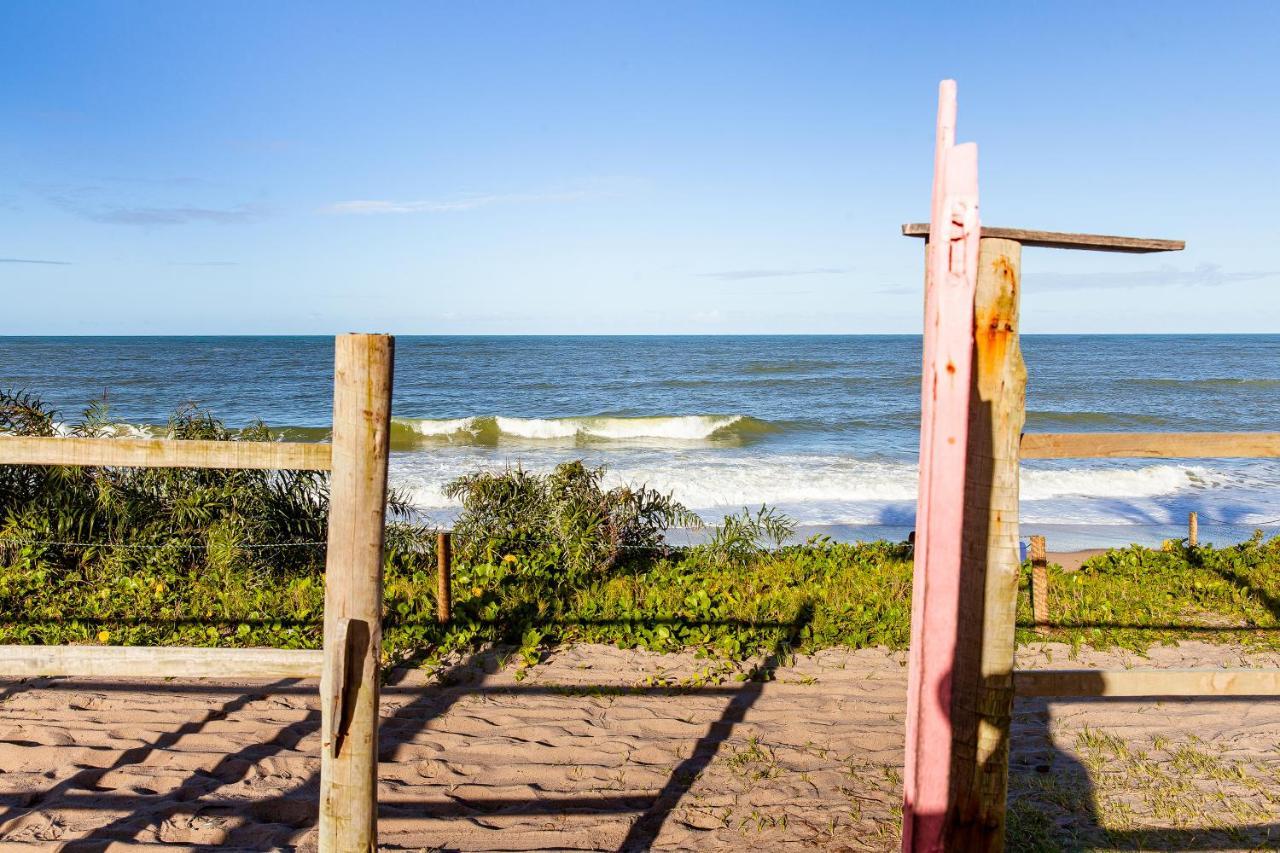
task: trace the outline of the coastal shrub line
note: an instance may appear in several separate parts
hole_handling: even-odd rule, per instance
[[[821,536],[793,545],[794,522],[766,506],[728,516],[694,546],[672,547],[663,536],[669,529],[703,523],[679,503],[644,486],[604,488],[604,471],[571,461],[543,475],[515,469],[466,475],[447,486],[463,507],[457,520],[452,623],[436,623],[434,529],[414,521],[411,509],[398,494],[389,503],[385,567],[385,646],[388,662],[430,661],[487,644],[508,645],[525,665],[556,643],[596,642],[661,651],[692,649],[722,662],[836,646],[905,648],[909,638],[911,553],[904,543],[839,544]],[[324,473],[0,466],[0,643],[320,647],[328,480]],[[1122,548],[1095,558],[1075,573],[1050,566],[1052,623],[1049,638],[1080,646],[1135,648],[1194,638],[1280,649],[1280,538],[1264,542],[1259,536],[1233,547]],[[115,431],[105,404],[96,403],[68,427],[33,395],[0,392],[0,433],[110,435]],[[271,431],[262,423],[232,431],[207,412],[185,407],[169,420],[168,435],[179,439],[267,440]],[[1026,587],[1030,570],[1024,571],[1018,639],[1034,641]]]

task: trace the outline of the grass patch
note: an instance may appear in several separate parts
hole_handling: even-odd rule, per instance
[[[1249,541],[1225,548],[1179,546],[1163,551],[1135,545],[1096,556],[1076,572],[1063,572],[1057,565],[1049,568],[1050,632],[1044,639],[1033,634],[1029,597],[1029,571],[1024,571],[1018,617],[1018,642],[1046,639],[1103,649],[1119,647],[1141,652],[1153,645],[1194,638],[1212,642],[1234,643],[1267,650],[1280,649],[1280,536],[1265,542],[1260,532]]]

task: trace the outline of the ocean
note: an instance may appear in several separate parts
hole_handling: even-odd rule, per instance
[[[407,337],[397,339],[391,479],[429,521],[446,523],[456,510],[443,493],[443,484],[470,470],[520,465],[538,471],[572,458],[607,467],[610,482],[645,483],[670,493],[713,524],[726,512],[767,503],[795,518],[802,536],[820,533],[842,539],[904,538],[914,522],[921,341],[915,336]],[[260,418],[292,440],[324,441],[331,413],[332,339],[321,337],[0,337],[0,388],[32,390],[58,409],[60,420],[73,423],[89,399],[106,394],[112,417],[126,432],[153,433],[176,407],[194,401],[235,427]],[[1029,376],[1027,431],[1274,431],[1280,381],[1280,336],[1054,336],[1022,338]],[[1222,543],[1247,538],[1255,528],[1280,533],[1280,462],[1265,460],[1028,461],[1021,476],[1023,534],[1044,533],[1051,548],[1099,547],[1185,536],[1187,512],[1199,512],[1201,539]]]

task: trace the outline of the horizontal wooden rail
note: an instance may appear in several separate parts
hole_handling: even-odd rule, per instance
[[[0,678],[21,678],[43,676],[93,677],[266,679],[287,678],[318,678],[321,673],[323,653],[318,650],[289,650],[266,648],[134,647],[106,646],[30,646],[0,645]]]
[[[331,469],[331,446],[327,444],[134,438],[97,438],[0,436],[0,464],[245,469],[326,470]]]
[[[1043,231],[1027,229],[989,227],[983,226],[980,233],[982,238],[992,238],[1012,240],[1024,246],[1131,253],[1145,253],[1171,251],[1179,251],[1185,248],[1185,241],[1177,240]],[[910,223],[902,225],[902,232],[905,236],[928,237],[929,223]]]
[[[1134,669],[1130,670],[1023,670],[1014,672],[1014,687],[1016,695],[1027,697],[1145,697],[1170,696],[1280,696],[1280,669]]]
[[[1280,433],[1233,432],[1229,433],[1026,433],[1021,438],[1020,456],[1024,459],[1095,458],[1239,458],[1280,457]]]

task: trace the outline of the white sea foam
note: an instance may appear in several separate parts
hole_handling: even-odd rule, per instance
[[[445,436],[473,429],[477,418],[433,419],[394,418],[394,422],[402,425],[420,435],[427,436]]]
[[[775,505],[804,524],[911,524],[915,506],[918,473],[913,463],[820,454],[753,454],[745,451],[641,450],[605,450],[587,459],[588,463],[608,463],[607,484],[646,484],[673,496],[708,519],[745,506]],[[1229,514],[1243,525],[1280,517],[1280,469],[1236,469],[1165,463],[1161,464],[1057,467],[1023,469],[1021,487],[1023,520],[1044,523],[1171,523],[1183,520],[1190,501],[1207,517]],[[392,482],[409,493],[411,502],[429,511],[447,510],[457,505],[443,495],[443,483],[465,472],[517,463],[532,471],[546,471],[556,463],[582,454],[564,450],[530,450],[500,461],[471,447],[462,452],[397,454],[392,463]]]
[[[704,441],[733,430],[739,435],[769,431],[771,427],[763,422],[737,415],[678,415],[674,416],[637,417],[594,416],[557,418],[475,417],[450,419],[394,418],[395,423],[419,436],[486,443],[494,443],[500,440],[553,441],[571,439],[588,439],[608,441],[662,440],[677,442]]]

